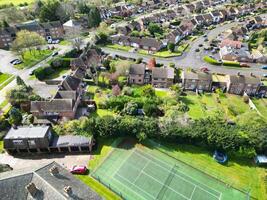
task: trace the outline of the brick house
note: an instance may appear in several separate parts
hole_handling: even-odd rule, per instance
[[[56,94],[51,100],[47,101],[32,101],[31,104],[31,110],[30,110],[34,117],[41,118],[41,119],[52,118],[52,117],[56,118],[61,119],[61,118],[74,119],[77,109],[81,101],[81,97],[83,93],[83,90],[82,83],[81,79],[73,77],[74,76],[66,76],[66,77],[61,83],[58,87],[59,88]]]
[[[129,71],[128,83],[130,84],[134,84],[143,85],[145,82],[145,74],[146,66],[143,64],[131,64]]]
[[[260,78],[253,75],[249,76],[246,76],[238,74],[236,75],[227,75],[226,78],[227,88],[227,92],[234,94],[241,95],[245,94],[243,93],[246,92],[249,96],[253,96],[256,95],[261,84],[261,80]]]
[[[152,76],[151,83],[153,87],[160,88],[167,88],[173,85],[174,77],[174,69],[169,67],[163,67],[159,68],[157,67],[152,69]]]
[[[198,90],[207,91],[211,91],[212,81],[212,76],[210,73],[194,71],[195,70],[190,70],[192,71],[183,71],[182,74],[182,84],[184,89],[187,90],[194,90],[192,91]]]
[[[239,48],[233,48],[229,46],[225,46],[221,48],[219,53],[222,60],[234,61],[243,62],[253,62],[253,58],[251,54],[250,53],[247,48],[243,48],[237,49]]]
[[[12,42],[16,37],[16,33],[22,30],[27,30],[33,32],[35,32],[42,36],[46,39],[51,38],[55,39],[59,39],[63,38],[64,34],[64,29],[61,23],[58,21],[43,23],[39,23],[35,21],[30,23],[17,25],[10,27],[0,29],[0,48],[9,48],[12,43]]]

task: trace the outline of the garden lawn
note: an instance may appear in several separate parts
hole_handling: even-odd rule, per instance
[[[253,103],[254,103],[261,114],[267,119],[267,100],[265,99],[253,99]]]
[[[54,73],[46,77],[45,80],[50,80],[55,79],[69,72],[71,70],[68,68],[56,68]]]
[[[71,42],[67,40],[61,40],[59,44],[60,45],[66,46],[71,45]]]
[[[180,52],[171,52],[167,50],[163,51],[160,51],[156,53],[153,54],[154,56],[166,58],[171,57],[181,56],[183,54]]]
[[[15,76],[14,75],[10,77],[5,81],[0,84],[0,90],[1,90],[5,87],[15,79]]]
[[[225,118],[226,117],[230,119],[235,120],[237,116],[239,116],[248,112],[252,112],[249,107],[249,105],[244,102],[242,97],[236,95],[226,94],[221,95],[212,93],[212,94],[207,93],[202,95],[189,94],[186,96],[182,97],[182,101],[189,106],[190,109],[189,109],[188,113],[191,118],[196,119],[202,118],[205,117],[212,116],[219,112],[225,114]]]
[[[13,75],[3,73],[1,74],[0,75],[0,85],[12,76]]]
[[[16,68],[21,69],[26,68],[30,68],[37,64],[38,63],[45,59],[51,55],[53,51],[51,50],[42,50],[40,51],[36,50],[32,50],[32,52],[31,52],[28,50],[24,52],[23,64],[15,65]]]
[[[79,179],[89,187],[97,193],[106,200],[121,200],[121,198],[106,187],[100,183],[90,176],[88,175],[77,175],[75,176]]]
[[[156,89],[155,92],[156,96],[163,98],[166,97],[170,96],[170,91],[162,90],[160,90]]]
[[[219,164],[213,160],[212,155],[213,152],[211,152],[203,148],[191,145],[162,143],[162,141],[160,146],[156,146],[154,143],[146,142],[147,145],[152,148],[156,148],[161,151],[194,167],[214,177],[219,179],[233,187],[247,191],[250,189],[250,195],[258,199],[267,199],[266,189],[266,184],[264,183],[265,177],[265,169],[256,166],[252,159],[244,159],[229,155],[229,161],[227,165],[223,165]]]
[[[34,2],[36,0],[0,0],[0,5],[14,3],[12,4],[17,5],[21,4],[26,3],[30,4]]]
[[[127,51],[127,52],[131,50],[133,48],[129,46],[123,46],[116,44],[108,44],[110,45],[106,45],[106,47],[115,49],[120,50]]]
[[[4,151],[3,145],[3,141],[1,139],[0,142],[0,153],[3,153]]]

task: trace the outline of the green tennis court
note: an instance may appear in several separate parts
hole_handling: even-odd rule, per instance
[[[130,150],[120,149],[115,149],[105,160],[101,165],[93,174],[94,177],[120,195],[125,199],[134,200],[138,199],[142,200],[151,200],[156,199],[163,200],[221,200],[248,199],[246,194],[234,189],[215,179],[183,163],[169,157],[155,150],[151,150],[146,148],[138,148],[138,147]]]

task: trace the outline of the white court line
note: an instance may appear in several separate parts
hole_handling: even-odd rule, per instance
[[[190,199],[191,200],[195,191],[196,187],[197,186],[195,186],[191,194]]]
[[[221,199],[222,193],[221,193],[219,197],[219,200]]]
[[[138,175],[133,182],[134,184],[136,182],[142,173],[143,171],[151,161],[147,161],[147,162],[142,169]]]
[[[113,172],[112,176],[113,178],[116,173],[117,175],[117,173],[124,164],[130,157],[135,151],[136,150],[132,150],[132,152],[126,157],[128,158],[124,158],[126,159],[121,163],[120,168],[119,166],[115,172]]]
[[[164,183],[160,182],[152,176],[144,172],[142,173],[156,181],[157,182],[164,187],[164,186],[171,190],[172,191],[180,196],[181,196],[186,199],[189,200],[188,197],[187,197],[180,193],[176,191],[172,188],[168,186],[165,186]]]
[[[219,197],[213,194],[201,187],[195,184],[188,180],[187,180],[183,177],[178,174],[175,173],[174,175],[180,178],[194,186],[195,186],[215,197],[218,199]],[[168,170],[164,167],[163,167],[155,162],[154,162],[149,158],[146,157],[137,151],[136,152],[136,153],[148,160],[149,160],[153,163],[166,171],[170,173],[174,173],[172,171]],[[222,193],[218,191],[211,188],[209,189],[211,189],[218,193],[219,193],[220,196],[221,194]],[[166,164],[156,158],[152,157],[156,160],[157,160],[165,165],[166,165]],[[197,182],[199,181],[197,181],[191,177],[188,176],[182,173],[183,175],[188,177],[196,181]],[[142,153],[146,154],[145,152]],[[206,186],[206,187],[210,188],[207,186]],[[151,157],[150,154],[149,156]],[[205,185],[204,183],[203,185]]]
[[[122,176],[118,174],[116,175],[123,179],[127,182],[131,184],[132,185],[133,185],[139,189],[143,192],[145,193],[153,199],[156,197],[154,197],[150,194],[141,188],[139,186],[132,183],[128,180]],[[128,187],[127,186],[127,188],[128,188]]]

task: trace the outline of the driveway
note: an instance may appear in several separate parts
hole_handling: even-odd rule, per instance
[[[39,155],[35,155],[19,157],[14,157],[6,153],[2,154],[0,154],[0,163],[7,164],[8,164],[15,170],[30,167],[37,165],[49,163],[54,161],[58,163],[64,167],[69,169],[70,168],[74,165],[83,165],[87,166],[89,161],[91,157],[91,155],[87,154],[80,155],[80,154],[71,155],[59,154]]]

